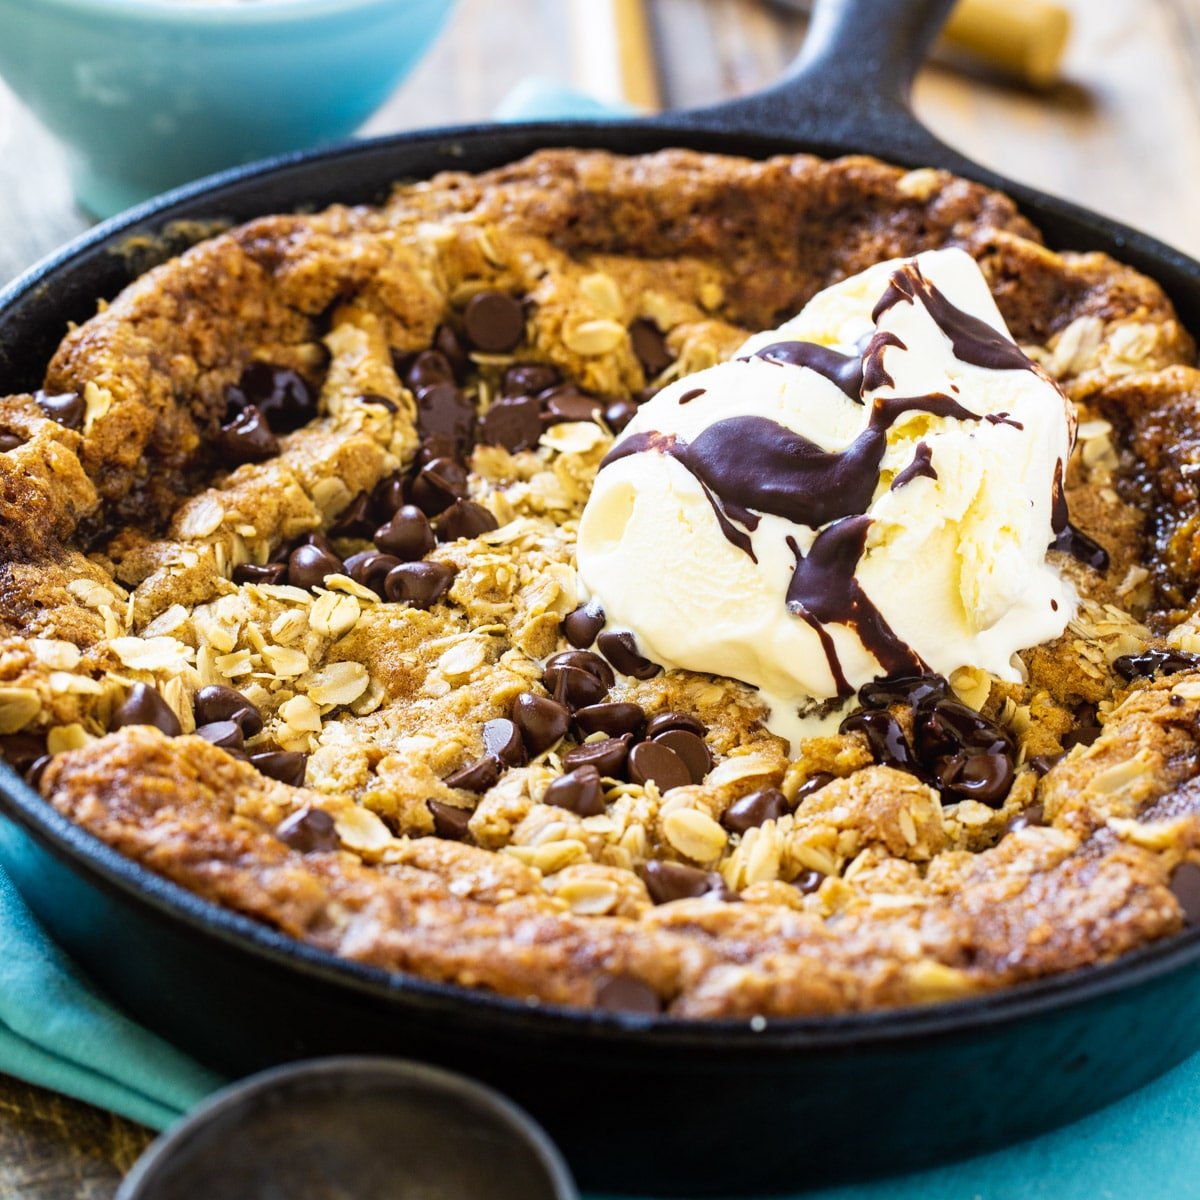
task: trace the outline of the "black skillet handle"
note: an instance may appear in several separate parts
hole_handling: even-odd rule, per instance
[[[862,152],[910,165],[932,163],[958,170],[957,164],[974,166],[931,134],[913,115],[910,101],[912,81],[953,5],[953,0],[816,0],[803,50],[778,82],[765,90],[740,99],[673,116],[732,133],[805,140],[828,154]]]

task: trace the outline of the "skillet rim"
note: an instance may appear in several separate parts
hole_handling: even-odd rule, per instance
[[[0,815],[92,885],[150,910],[153,917],[288,971],[384,1004],[443,1010],[455,1016],[526,1027],[533,1021],[544,1035],[584,1035],[649,1053],[677,1053],[698,1044],[740,1055],[889,1046],[1009,1024],[1102,999],[1179,971],[1200,961],[1200,926],[1138,948],[1118,958],[957,1000],[809,1017],[753,1019],[700,1019],[639,1015],[527,1002],[356,962],[316,948],[190,892],[128,858],[52,808],[6,763],[0,760]],[[880,156],[872,147],[849,148],[836,135],[829,140],[721,127],[719,110],[702,111],[663,119],[592,119],[459,125],[347,141],[227,169],[154,197],[93,227],[33,264],[0,290],[0,333],[7,310],[45,290],[75,265],[97,253],[118,253],[123,236],[141,234],[158,218],[158,232],[174,221],[214,221],[222,215],[172,211],[199,203],[235,199],[238,189],[307,169],[397,150],[426,149],[447,155],[444,170],[465,170],[463,142],[495,143],[499,131],[533,145],[501,160],[510,163],[538,149],[605,149],[618,154],[650,153],[653,149],[684,148],[756,158],[789,153],[831,158],[852,154]],[[1168,272],[1191,274],[1191,306],[1200,311],[1200,264],[1175,248],[1113,219],[1006,179],[932,140],[915,151],[902,147],[882,161],[913,168],[940,159],[947,171],[1005,192],[1036,225],[1042,208],[1055,220],[1081,224],[1087,241],[1102,240],[1128,263],[1130,247]],[[625,134],[635,145],[616,151],[607,143]],[[405,179],[402,175],[377,190],[384,191]],[[1179,308],[1175,292],[1157,279]],[[307,201],[299,200],[291,211],[302,211]],[[7,351],[0,341],[0,367]]]

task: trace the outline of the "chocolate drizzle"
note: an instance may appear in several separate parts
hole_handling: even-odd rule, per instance
[[[932,451],[927,442],[921,441],[917,445],[912,462],[895,476],[890,487],[892,491],[898,490],[918,477],[926,477],[937,479],[937,470],[931,465]]]
[[[810,342],[796,340],[774,343],[757,352],[754,356],[771,362],[807,368],[833,383],[851,400],[861,404],[864,384],[864,355],[847,355],[829,347]]]
[[[1107,551],[1086,534],[1070,523],[1068,507],[1065,495],[1063,479],[1063,463],[1060,458],[1056,463],[1052,492],[1052,530],[1055,536],[1050,545],[1050,549],[1069,554],[1084,564],[1100,572],[1107,571],[1110,559]]]

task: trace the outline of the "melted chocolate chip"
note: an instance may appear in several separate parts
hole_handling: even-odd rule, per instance
[[[254,362],[247,367],[237,385],[226,390],[226,397],[229,408],[235,412],[254,405],[260,410],[273,430],[291,432],[308,423],[316,414],[316,396],[305,379],[295,371],[288,368],[275,367],[263,362]]]
[[[288,567],[287,563],[273,562],[262,565],[247,563],[235,565],[232,574],[232,581],[238,585],[249,584],[283,585],[287,582]]]
[[[424,388],[417,393],[417,424],[420,435],[426,439],[438,438],[453,446],[458,454],[467,454],[473,445],[476,417],[474,405],[454,383],[440,382]]]
[[[650,379],[660,374],[675,360],[668,348],[665,339],[653,321],[638,318],[629,328],[630,341],[634,353],[642,367],[646,378]]]
[[[542,406],[542,420],[547,425],[569,422],[581,422],[594,421],[603,414],[606,402],[603,398],[584,391],[572,385],[562,385],[542,394],[539,398]]]
[[[344,564],[338,557],[319,545],[309,544],[297,547],[289,556],[288,567],[288,580],[291,585],[302,588],[313,588],[323,585],[328,575],[343,574]]]
[[[484,444],[500,446],[512,453],[533,448],[537,445],[542,432],[541,405],[536,397],[525,395],[498,398],[493,402],[480,420],[479,438]]]
[[[520,731],[529,755],[535,757],[551,747],[567,733],[570,723],[570,712],[566,706],[552,699],[522,692],[514,699],[511,716]]]
[[[604,422],[615,434],[623,431],[628,425],[636,414],[637,408],[633,401],[625,398],[620,398],[608,404],[603,413]]]
[[[277,781],[293,787],[304,786],[308,756],[300,751],[279,751],[266,751],[249,755],[249,762],[262,774]]]
[[[500,773],[500,765],[497,758],[488,754],[462,767],[445,777],[443,781],[448,787],[459,788],[478,793],[485,792],[498,781]]]
[[[797,790],[793,801],[797,806],[802,800],[821,790],[835,779],[834,775],[824,772],[814,772]]]
[[[413,480],[411,490],[413,503],[430,517],[438,515],[457,499],[465,498],[468,493],[467,472],[461,464],[449,457],[437,457],[425,464]]]
[[[221,748],[233,751],[240,751],[243,747],[244,739],[242,727],[235,720],[219,720],[196,726],[195,735]]]
[[[157,690],[143,683],[134,683],[126,699],[114,712],[109,726],[110,730],[132,725],[142,725],[153,726],[169,737],[181,735],[181,725],[174,712]]]
[[[374,531],[373,540],[380,550],[402,561],[418,561],[435,548],[436,543],[432,527],[424,512],[414,505],[403,505],[394,512],[389,521]]]
[[[706,389],[701,387],[690,389],[678,397],[678,404],[683,405],[689,403],[706,393]]]
[[[458,500],[447,509],[437,518],[436,527],[437,540],[444,542],[450,542],[462,539],[473,539],[498,528],[499,524],[494,515],[485,507],[475,502],[467,500]]]
[[[578,607],[562,619],[562,629],[564,637],[573,646],[580,649],[586,649],[592,645],[605,623],[605,616],[598,602],[592,601]]]
[[[46,769],[52,761],[52,756],[44,754],[32,762],[24,772],[24,778],[29,785],[36,790],[40,790],[40,784]]]
[[[545,363],[519,363],[511,366],[504,373],[502,385],[502,394],[507,397],[535,397],[561,383],[561,374],[553,365]]]
[[[398,412],[398,405],[391,399],[380,394],[372,393],[364,393],[357,397],[359,403],[362,404],[381,407],[391,413]]]
[[[545,672],[546,686],[556,700],[572,709],[594,706],[602,700],[607,692],[607,687],[594,675],[577,667],[562,664]]]
[[[1104,548],[1072,524],[1068,524],[1052,541],[1049,548],[1070,555],[1078,561],[1102,573],[1107,571],[1110,560],[1108,553]]]
[[[345,538],[370,539],[377,523],[374,519],[374,508],[370,496],[365,492],[360,492],[339,515],[329,531],[330,536],[334,538]]]
[[[507,718],[496,718],[485,723],[482,730],[482,735],[486,753],[494,757],[505,765],[515,767],[524,765],[527,760],[526,750],[520,732],[514,722]]]
[[[654,715],[648,722],[646,729],[646,737],[652,739],[663,733],[673,730],[685,730],[694,734],[698,737],[703,738],[707,731],[703,723],[693,715],[677,711],[667,711]]]
[[[584,650],[570,650],[556,653],[546,660],[544,672],[548,690],[553,688],[553,672],[557,667],[566,666],[574,667],[593,675],[607,689],[613,686],[615,677],[609,664],[597,654]]]
[[[404,475],[397,471],[379,483],[372,494],[372,505],[376,515],[381,521],[386,521],[406,503],[406,492],[407,484]]]
[[[650,985],[632,975],[619,974],[604,978],[598,983],[594,997],[594,1004],[597,1009],[612,1012],[625,1012],[642,1015],[657,1015],[663,1011],[663,1003]]]
[[[583,765],[569,771],[549,785],[543,796],[543,803],[568,810],[582,817],[597,816],[605,811],[604,794],[600,779],[600,773],[594,765]]]
[[[25,771],[37,760],[47,754],[47,742],[44,734],[26,731],[0,736],[0,751],[7,762],[19,771]]]
[[[973,753],[959,752],[940,763],[938,769],[943,795],[953,799],[972,799],[993,807],[999,807],[1010,789],[1014,775],[1012,761],[1006,754],[993,752]]]
[[[435,836],[446,840],[464,841],[469,833],[469,823],[472,815],[471,811],[431,799],[427,799],[426,804],[433,819]]]
[[[275,836],[293,849],[303,854],[329,852],[339,849],[341,842],[332,816],[325,810],[306,805],[285,818],[275,829]]]
[[[632,735],[626,734],[619,737],[612,737],[582,744],[563,755],[562,760],[564,767],[569,770],[585,766],[594,767],[601,775],[611,778],[621,778],[629,755]]]
[[[641,784],[651,781],[655,783],[660,793],[665,793],[676,787],[690,785],[693,781],[688,767],[672,749],[656,741],[644,741],[633,747],[629,755],[628,764],[630,777],[633,782]]]
[[[736,899],[719,874],[678,863],[657,860],[653,860],[644,864],[638,871],[654,904],[663,904],[682,899],[708,897],[725,901]]]
[[[750,793],[737,800],[726,809],[721,818],[722,826],[732,833],[741,834],[770,820],[778,820],[790,811],[784,794],[776,788],[765,788]]]
[[[1043,826],[1045,822],[1043,806],[1037,803],[1033,803],[1008,822],[1005,828],[1005,833],[1014,832],[1030,826]]]
[[[655,743],[668,747],[683,761],[689,772],[692,783],[700,784],[712,766],[712,756],[704,740],[691,731],[682,729],[674,729],[656,735],[653,739]]]
[[[1184,862],[1175,868],[1170,880],[1169,887],[1182,911],[1185,922],[1189,925],[1200,924],[1200,866],[1190,862]]]
[[[640,735],[645,724],[645,715],[640,705],[627,702],[616,702],[579,707],[574,714],[575,726],[583,737],[601,732],[611,737],[618,737],[623,734]]]
[[[344,571],[352,580],[370,589],[381,597],[386,597],[385,586],[386,578],[393,568],[400,565],[401,560],[394,555],[370,551],[364,551],[348,557],[344,563]]]
[[[34,401],[47,417],[70,429],[78,429],[82,428],[86,412],[86,405],[81,395],[74,392],[55,394],[48,394],[40,390],[34,394]]]
[[[193,703],[193,709],[196,722],[200,725],[223,721],[231,721],[237,724],[245,737],[253,737],[262,731],[263,721],[258,709],[237,690],[221,685],[207,685],[196,693]]]
[[[1027,760],[1027,765],[1040,777],[1044,776],[1065,757],[1065,754],[1040,755],[1031,757]]]
[[[504,293],[496,291],[486,291],[475,294],[467,304],[463,314],[463,322],[467,338],[475,349],[488,353],[506,353],[514,349],[522,339],[525,327],[524,311],[520,301]]]
[[[1200,662],[1200,657],[1183,651],[1149,648],[1137,654],[1120,656],[1112,662],[1113,668],[1123,679],[1130,680],[1140,677],[1153,677],[1159,675],[1171,675],[1196,669]]]
[[[806,870],[793,880],[793,885],[803,894],[812,894],[818,891],[826,876],[821,872],[814,870]]]
[[[599,635],[597,639],[598,648],[615,668],[622,673],[640,680],[652,678],[661,672],[661,666],[644,657],[638,652],[634,635],[627,631],[607,631]]]
[[[456,572],[454,567],[445,563],[427,562],[403,563],[391,569],[386,577],[384,590],[386,599],[393,602],[409,604],[416,608],[427,609],[440,600],[447,594],[453,582]]]
[[[239,464],[262,461],[279,453],[279,443],[271,430],[263,413],[254,405],[248,405],[222,426],[213,444],[222,463]]]
[[[415,393],[422,389],[438,383],[455,383],[455,372],[448,358],[439,350],[432,349],[419,352],[405,371],[405,383]]]
[[[26,439],[18,434],[5,432],[0,434],[0,451],[5,453],[16,449],[25,443]]]

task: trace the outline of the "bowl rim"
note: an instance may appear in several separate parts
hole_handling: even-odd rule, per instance
[[[0,0],[33,10],[57,9],[68,14],[119,18],[135,23],[209,29],[231,26],[242,29],[265,28],[374,10],[396,9],[398,0]],[[447,11],[455,0],[400,0],[406,8],[423,8]]]

